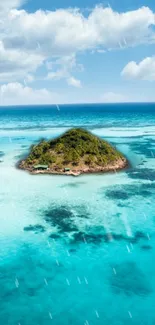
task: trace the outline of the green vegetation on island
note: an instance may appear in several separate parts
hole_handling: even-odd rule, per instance
[[[76,128],[71,129],[58,138],[47,141],[43,140],[38,144],[31,147],[30,152],[27,158],[20,163],[19,167],[30,171],[34,171],[36,169],[44,169],[51,173],[57,173],[72,172],[79,173],[86,172],[105,171],[124,168],[126,166],[127,162],[123,155],[113,147],[107,142],[101,139],[84,129]]]

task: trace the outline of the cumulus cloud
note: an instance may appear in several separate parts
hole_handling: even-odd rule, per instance
[[[64,56],[60,58],[56,59],[46,63],[46,66],[49,72],[47,74],[46,79],[56,79],[54,80],[66,79],[70,76],[70,72],[74,70],[77,70],[78,65],[77,64],[75,54],[71,54],[73,55]]]
[[[71,74],[74,71],[81,71],[83,70],[83,66],[82,65],[77,63],[75,55],[74,54],[72,55],[63,57],[52,61],[47,63],[46,65],[49,71],[45,79],[50,80],[57,80],[64,79],[67,81],[68,85],[76,87],[81,87],[81,81],[73,77]]]
[[[19,0],[8,0],[1,2],[0,11],[2,13],[4,8],[10,8],[7,14],[1,15],[0,34],[1,43],[0,64],[3,68],[0,74],[0,79],[6,81],[9,68],[11,64],[10,72],[17,81],[22,77],[22,71],[24,76],[26,71],[29,73],[36,71],[39,66],[47,61],[74,56],[79,52],[87,50],[92,50],[103,51],[108,49],[119,48],[122,43],[126,46],[134,46],[138,44],[152,42],[155,40],[154,28],[155,22],[155,14],[147,7],[143,7],[139,9],[122,13],[116,12],[110,8],[96,7],[86,17],[79,9],[61,9],[53,11],[47,11],[39,10],[33,13],[18,9],[10,9],[15,7],[19,7],[23,2]],[[51,70],[52,75],[47,76],[52,79],[55,76]],[[58,69],[59,75],[62,75],[62,69]],[[7,79],[10,81],[10,74]],[[15,72],[17,69],[17,75]]]
[[[11,35],[4,36],[4,41],[7,46],[11,45],[18,48],[18,44],[30,50],[36,50],[36,46],[39,42],[41,51],[49,55],[49,50],[53,56],[54,55],[70,54],[74,52],[91,48],[98,46],[102,46],[108,48],[118,47],[121,41],[125,40],[127,46],[134,45],[138,43],[146,42],[153,37],[153,32],[152,25],[155,25],[155,15],[149,8],[143,7],[137,10],[124,13],[119,13],[114,11],[110,8],[95,7],[87,18],[78,9],[70,10],[63,10],[49,11],[47,12],[39,10],[34,13],[29,13],[24,10],[12,10],[8,18],[9,27],[11,31]]]
[[[52,92],[46,89],[33,89],[22,84],[17,82],[13,83],[12,83],[1,85],[0,88],[0,104],[3,105],[15,105],[19,104],[23,105],[34,104],[51,104],[59,102],[59,98],[58,94]]]
[[[13,8],[17,8],[21,6],[25,1],[23,0],[1,0],[0,3],[0,11],[5,10],[3,11],[7,11]]]
[[[25,77],[28,73],[37,70],[35,69],[41,65],[43,61],[43,57],[39,54],[35,53],[29,53],[25,51],[21,50],[8,49],[4,47],[4,45],[2,41],[0,41],[0,81],[8,81]]]
[[[151,57],[148,57],[141,61],[142,62],[137,63],[134,61],[129,62],[124,68],[121,74],[124,77],[129,79],[146,80],[151,81],[155,80],[155,56]]]
[[[73,77],[71,77],[67,79],[67,81],[68,85],[73,86],[79,88],[81,87],[81,81]]]
[[[138,93],[139,94],[126,94],[115,92],[107,92],[100,95],[99,93],[95,94],[88,91],[86,92],[82,92],[80,96],[78,92],[72,94],[72,92],[68,91],[55,92],[49,89],[42,88],[38,89],[34,89],[25,84],[16,82],[0,85],[0,105],[4,106],[7,105],[16,105],[49,104],[53,104],[76,103],[110,103],[133,102],[138,102],[142,101],[149,102],[154,102],[155,98],[154,96],[150,97],[151,96],[142,96]]]
[[[25,0],[0,0],[0,96],[2,105],[25,104],[38,104],[45,103],[47,104],[61,102],[59,96],[51,91],[43,88],[39,89],[33,89],[27,85],[35,80],[35,75],[39,79],[52,80],[57,80],[64,79],[68,85],[79,88],[81,87],[81,81],[76,78],[76,72],[84,69],[77,61],[77,54],[86,51],[90,51],[102,53],[107,50],[110,50],[122,47],[128,47],[155,41],[155,34],[154,30],[155,22],[155,15],[153,11],[147,7],[143,7],[136,10],[122,13],[117,12],[108,7],[106,8],[99,6],[93,9],[86,15],[78,9],[61,9],[53,11],[49,11],[39,10],[33,13],[20,9]],[[145,78],[152,80],[154,77],[153,68],[153,59],[147,57],[147,62],[142,61],[141,63],[130,62],[123,70],[122,75],[127,76],[133,70],[138,79],[145,71]],[[103,95],[101,101],[108,102],[117,102],[128,101],[126,96],[116,93],[110,92]],[[90,93],[87,98],[80,99],[82,101],[90,101]],[[64,96],[62,102],[67,101]],[[152,63],[148,62],[148,59],[152,60]],[[78,96],[75,100],[79,100]],[[143,72],[136,72],[142,70]]]

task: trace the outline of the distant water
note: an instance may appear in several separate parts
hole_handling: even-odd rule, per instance
[[[151,325],[155,324],[155,215],[155,104],[131,104],[109,105],[80,105],[48,106],[0,108],[0,248],[0,324],[17,325],[72,325],[129,325]],[[114,174],[98,175],[83,175],[77,178],[58,176],[39,175],[33,176],[15,168],[17,161],[26,155],[31,144],[42,138],[49,138],[58,136],[71,127],[85,127],[95,134],[108,140],[128,157],[131,163],[131,169]]]

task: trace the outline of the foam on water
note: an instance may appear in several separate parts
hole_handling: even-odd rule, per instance
[[[128,115],[121,115],[111,112],[108,116],[100,113],[98,122],[96,112],[91,114],[85,111],[78,113],[76,109],[75,120],[68,108],[60,127],[60,118],[56,116],[53,123],[58,122],[58,128],[49,128],[51,121],[51,114],[40,112],[36,118],[36,111],[26,114],[18,111],[17,116],[14,112],[1,113],[0,150],[1,154],[0,159],[0,218],[1,222],[0,231],[0,282],[1,292],[0,297],[1,305],[0,320],[2,324],[16,325],[47,324],[65,325],[72,324],[76,325],[85,324],[138,324],[153,325],[155,321],[154,312],[155,290],[155,267],[153,261],[155,257],[155,169],[154,161],[155,147],[155,130],[152,121],[152,109],[150,115],[133,114],[128,130],[124,124],[124,120],[128,120]],[[19,158],[27,153],[30,145],[42,137],[50,138],[58,135],[68,128],[68,124],[82,126],[87,119],[89,127],[95,133],[105,138],[113,144],[129,158],[132,166],[127,170],[113,174],[83,175],[77,178],[59,176],[37,175],[33,176],[14,167]],[[34,129],[38,118],[38,125],[42,125],[45,121],[46,130]],[[33,127],[26,130],[30,123]],[[100,127],[96,128],[96,123],[100,123]],[[16,129],[20,123],[20,130]],[[14,120],[9,121],[12,115]],[[110,126],[115,123],[115,127]]]

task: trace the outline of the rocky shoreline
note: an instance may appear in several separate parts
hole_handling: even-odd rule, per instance
[[[63,175],[74,176],[78,176],[84,174],[101,173],[116,172],[127,168],[128,166],[129,168],[129,164],[126,158],[121,158],[123,159],[120,159],[113,165],[106,166],[102,167],[103,166],[88,167],[78,168],[74,168],[69,171],[64,171],[64,169],[60,169],[60,170],[48,168],[47,170],[35,170],[31,167],[25,167],[24,165],[24,161],[21,161],[18,166],[19,169],[25,170],[34,175],[43,174]]]

